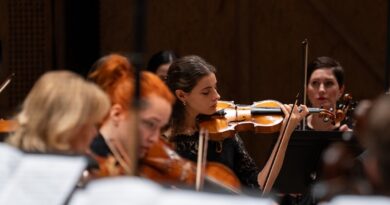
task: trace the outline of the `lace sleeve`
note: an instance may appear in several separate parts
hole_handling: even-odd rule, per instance
[[[243,185],[247,186],[251,188],[259,188],[257,177],[260,171],[260,170],[257,166],[252,158],[247,151],[243,142],[241,138],[237,133],[234,138],[234,140],[236,144],[236,148],[235,161],[237,162],[235,168],[234,166],[234,171],[237,175],[240,180],[243,184]]]

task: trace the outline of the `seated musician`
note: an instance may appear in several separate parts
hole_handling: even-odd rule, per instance
[[[374,194],[377,194],[390,196],[390,149],[390,95],[385,95],[380,97],[375,101],[374,101],[370,110],[367,116],[365,129],[362,133],[362,138],[366,146],[367,144],[367,150],[363,159],[363,164],[366,172],[374,189]]]
[[[165,80],[166,78],[169,67],[174,60],[178,58],[178,56],[174,51],[170,50],[162,50],[152,55],[148,62],[147,69],[149,71],[154,73],[160,77],[161,79]]]
[[[23,103],[21,112],[16,116],[16,120],[19,125],[15,131],[7,140],[8,143],[26,152],[76,154],[74,153],[82,154],[87,150],[92,138],[96,135],[97,129],[97,124],[101,123],[110,106],[109,100],[105,93],[96,85],[85,80],[80,76],[69,71],[50,71],[41,76],[30,91]]]
[[[217,103],[220,98],[217,87],[216,69],[200,57],[196,56],[186,56],[173,62],[169,69],[166,83],[177,98],[176,103],[174,104],[172,116],[170,122],[170,129],[165,134],[175,146],[177,152],[183,157],[195,161],[197,160],[198,138],[199,128],[197,118],[200,114],[210,115],[216,112]],[[289,138],[294,129],[302,118],[306,116],[308,112],[306,106],[302,106],[303,110],[299,113],[298,109],[294,109],[292,113],[291,120],[286,130],[286,139],[282,141],[280,148],[280,152],[277,156],[275,162],[275,168],[273,173],[269,173],[273,158],[276,153],[276,146],[273,150],[270,159],[261,171],[256,165],[254,161],[248,153],[241,139],[237,134],[222,141],[209,141],[208,146],[207,160],[221,163],[233,170],[240,180],[243,185],[254,188],[264,188],[265,182],[265,178],[269,175],[269,182],[272,186],[281,167]],[[286,123],[292,107],[284,104],[281,108],[285,116],[282,127],[287,127]]]
[[[307,94],[310,104],[314,107],[318,108],[331,109],[336,110],[336,104],[337,102],[343,94],[345,89],[344,80],[344,71],[342,67],[339,62],[329,57],[323,56],[325,57],[318,57],[308,65]],[[326,122],[317,114],[312,114],[307,117],[307,124],[306,128],[309,129],[321,131],[333,131],[331,130],[349,131],[350,129],[347,124],[343,122],[336,124],[332,124],[331,121]]]
[[[122,169],[108,169],[103,175],[112,175],[125,174],[122,172],[130,168],[132,162],[130,158],[129,153],[136,148],[132,139],[134,135],[134,120],[131,115],[134,96],[134,85],[135,83],[133,70],[127,58],[118,54],[111,54],[99,59],[96,65],[96,69],[88,77],[102,88],[110,97],[112,104],[108,115],[100,128],[98,136],[95,138],[90,147],[94,155],[103,159],[110,160],[115,164],[118,163]],[[139,124],[140,144],[138,148],[139,152],[135,154],[140,158],[144,157],[150,147],[158,140],[161,128],[167,124],[171,113],[171,108],[174,98],[170,91],[161,79],[157,76],[149,72],[141,72],[141,80],[140,84],[141,94],[141,104],[139,110]]]

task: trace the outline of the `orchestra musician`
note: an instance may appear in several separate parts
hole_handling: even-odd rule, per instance
[[[82,77],[69,71],[49,71],[40,77],[31,90],[24,101],[20,113],[15,117],[19,126],[11,136],[6,139],[8,143],[24,151],[29,152],[67,154],[83,154],[87,150],[92,138],[96,135],[97,129],[97,124],[101,123],[109,108],[110,104],[108,97],[99,87],[92,83],[84,80]]]
[[[110,110],[101,127],[97,136],[93,141],[90,147],[93,155],[103,159],[111,159],[113,163],[118,163],[119,167],[126,168],[131,162],[127,153],[131,151],[131,146],[128,145],[134,135],[134,128],[130,128],[134,120],[130,114],[132,111],[132,103],[134,99],[135,82],[133,70],[129,61],[126,57],[118,54],[111,54],[100,58],[96,64],[96,68],[88,77],[102,88],[106,92],[110,98],[112,103]],[[161,134],[160,131],[168,122],[171,112],[174,97],[161,79],[155,75],[149,72],[143,71],[140,77],[141,101],[141,105],[139,109],[139,124],[140,143],[137,154],[139,158],[143,158],[149,149],[158,139]],[[122,174],[118,169],[108,169],[104,175],[108,176]]]
[[[170,129],[164,135],[173,143],[176,150],[182,157],[195,161],[197,157],[198,141],[198,136],[199,128],[197,118],[199,114],[210,115],[216,111],[217,103],[220,98],[217,88],[216,68],[198,56],[185,56],[173,62],[168,71],[166,83],[174,94],[177,99],[174,105],[170,123]],[[237,134],[221,141],[209,141],[208,145],[207,160],[221,163],[233,170],[240,180],[242,184],[248,187],[264,189],[265,179],[269,173],[272,162],[271,158],[276,156],[276,145],[271,155],[265,166],[261,171],[256,165],[254,161],[248,153],[240,137]],[[291,121],[286,129],[286,139],[282,141],[280,152],[275,160],[275,171],[270,178],[270,183],[273,184],[280,170],[284,157],[289,137],[301,119],[308,114],[307,106],[301,106],[302,110],[300,113],[297,108],[292,111]],[[285,116],[282,127],[282,129],[286,126],[286,122],[292,107],[284,104],[281,108]]]
[[[178,56],[174,51],[170,50],[162,50],[152,55],[152,56],[149,61],[147,66],[147,70],[154,73],[160,77],[161,79],[165,80],[166,78],[169,67],[174,60],[178,58]]]
[[[371,107],[366,116],[366,123],[361,137],[367,147],[367,148],[362,159],[366,173],[374,189],[374,194],[377,194],[390,196],[390,159],[389,155],[390,145],[390,95],[382,95],[372,103]]]
[[[336,104],[343,94],[345,89],[344,78],[344,71],[340,63],[332,58],[325,56],[321,56],[323,57],[318,57],[314,60],[308,65],[307,96],[312,106],[318,108],[331,109],[336,112]],[[325,131],[339,130],[340,131],[349,131],[351,130],[345,122],[342,122],[334,124],[330,121],[326,122],[316,114],[312,114],[307,117],[307,128],[312,130]]]

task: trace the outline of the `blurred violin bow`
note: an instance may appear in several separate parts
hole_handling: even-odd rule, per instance
[[[208,138],[209,138],[207,129],[201,128],[199,132],[199,138],[198,155],[197,162],[196,179],[196,183],[195,185],[196,191],[201,191],[203,188],[205,176],[205,169],[207,160]]]
[[[8,86],[12,79],[15,75],[15,73],[10,74],[1,84],[0,87],[0,93]]]

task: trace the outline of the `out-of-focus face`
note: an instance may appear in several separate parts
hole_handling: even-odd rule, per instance
[[[165,63],[167,64],[163,64],[158,67],[156,71],[156,75],[160,77],[161,79],[165,80],[167,76],[167,74],[169,67],[172,64],[170,63]]]
[[[172,110],[172,106],[168,101],[163,98],[156,95],[151,95],[145,98],[146,107],[140,110],[139,115],[139,130],[141,138],[140,140],[139,155],[140,158],[144,157],[150,148],[158,139],[161,135],[161,130],[166,124],[167,126]]]
[[[201,114],[210,115],[216,112],[217,103],[220,98],[220,96],[217,90],[217,80],[215,75],[216,74],[212,73],[208,75],[203,77],[202,77],[193,89],[189,93],[185,93],[184,99],[183,99],[186,104],[185,106],[188,111],[193,113],[196,115]]]
[[[344,87],[340,87],[331,69],[323,69],[321,68],[314,71],[311,75],[308,83],[307,90],[308,97],[313,107],[321,107],[327,109],[331,108],[335,109],[336,103],[341,96],[344,90]]]

